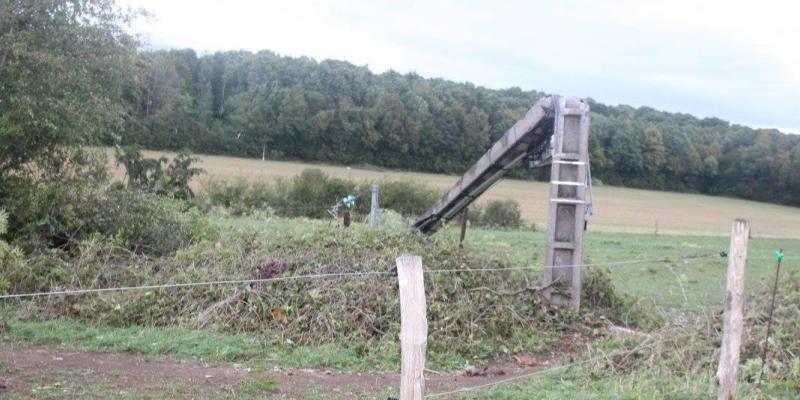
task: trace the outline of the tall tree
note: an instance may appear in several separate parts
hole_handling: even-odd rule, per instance
[[[515,88],[500,90],[394,72],[374,74],[368,68],[338,61],[285,57],[266,50],[254,54],[237,50],[198,57],[191,51],[170,51],[141,53],[142,64],[153,66],[135,83],[141,87],[131,92],[155,96],[144,107],[138,106],[133,121],[125,135],[127,143],[137,142],[149,147],[178,149],[188,144],[194,151],[254,157],[286,158],[344,163],[365,163],[387,167],[460,174],[511,127],[543,93]],[[698,119],[690,115],[664,112],[647,107],[608,106],[589,99],[592,112],[590,147],[594,177],[613,185],[733,195],[756,199],[800,204],[797,187],[793,149],[800,143],[800,136],[784,135],[774,131],[759,131],[713,118]],[[513,177],[537,178],[536,173],[521,168],[511,171]],[[756,151],[750,148],[757,143],[764,145]]]
[[[7,0],[0,3],[0,178],[24,168],[32,162],[64,157],[63,146],[99,143],[101,138],[118,132],[123,115],[122,82],[129,78],[137,43],[124,29],[133,16],[119,11],[111,0]],[[48,165],[59,165],[49,160]]]

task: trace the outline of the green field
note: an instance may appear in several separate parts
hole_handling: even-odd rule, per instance
[[[753,237],[775,237],[800,238],[800,208],[721,197],[602,186],[594,188],[594,203],[595,214],[589,224],[589,231],[637,233],[654,233],[658,226],[658,232],[664,234],[727,235],[730,229],[731,221],[736,218],[747,218],[751,220]],[[251,180],[293,176],[308,168],[319,168],[333,176],[355,180],[411,180],[447,190],[460,178],[456,176],[410,172],[399,172],[374,169],[293,162],[273,161],[216,156],[200,155],[200,166],[207,172],[194,185],[202,190],[203,179],[244,177]],[[520,204],[524,218],[541,226],[545,224],[547,213],[549,188],[547,183],[507,179],[500,182],[488,191],[479,202],[497,199],[514,199]],[[145,156],[154,157],[172,153],[146,151]],[[113,152],[109,150],[109,158],[113,160]],[[123,173],[116,167],[117,176]]]

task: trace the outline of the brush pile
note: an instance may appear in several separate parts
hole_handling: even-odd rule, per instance
[[[232,332],[259,332],[267,342],[298,345],[331,343],[368,348],[374,343],[395,342],[399,331],[399,305],[396,279],[391,272],[397,256],[407,251],[422,255],[425,270],[464,270],[425,274],[431,351],[483,357],[512,352],[541,350],[547,344],[569,337],[597,336],[607,316],[630,314],[630,304],[613,293],[597,293],[614,290],[605,276],[587,279],[586,291],[594,298],[615,299],[597,303],[598,307],[576,313],[550,309],[539,294],[539,269],[492,272],[466,272],[470,269],[511,267],[505,256],[481,256],[459,248],[456,242],[442,235],[424,238],[403,227],[396,215],[384,218],[384,229],[371,230],[358,224],[348,229],[337,228],[334,224],[313,220],[272,218],[252,228],[228,227],[221,230],[226,233],[219,240],[199,243],[170,255],[156,258],[132,252],[99,240],[84,241],[70,255],[53,251],[31,258],[24,271],[16,271],[16,292],[26,291],[170,284],[224,280],[266,279],[304,275],[373,272],[380,274],[194,287],[44,297],[23,303],[30,318],[66,317],[90,323],[118,326],[176,326]]]

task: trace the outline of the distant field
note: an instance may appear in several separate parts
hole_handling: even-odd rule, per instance
[[[800,238],[800,208],[783,206],[729,198],[604,186],[594,188],[595,214],[589,224],[589,230],[638,233],[653,233],[657,224],[659,233],[680,234],[728,235],[731,220],[740,217],[748,218],[753,222],[753,236]],[[321,164],[275,161],[202,155],[200,165],[207,173],[196,182],[198,189],[208,177],[221,178],[244,177],[248,179],[267,179],[275,177],[290,177],[308,168],[319,168],[333,176],[359,181],[383,179],[394,180],[410,180],[434,186],[441,189],[448,189],[458,180],[458,176],[423,173],[371,170]],[[546,220],[548,201],[548,183],[506,179],[497,184],[484,195],[480,202],[495,199],[514,199],[520,203],[524,217],[542,227]],[[173,153],[146,151],[146,156],[151,157],[163,155],[171,156]],[[117,177],[122,171],[116,170]]]

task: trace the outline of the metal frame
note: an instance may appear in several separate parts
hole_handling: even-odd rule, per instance
[[[582,249],[582,239],[587,209],[592,208],[586,201],[586,192],[588,181],[588,160],[589,106],[583,99],[568,97],[548,96],[537,101],[530,110],[489,149],[438,202],[414,223],[413,227],[423,233],[430,234],[461,212],[502,177],[509,170],[526,161],[531,168],[551,165],[551,179],[547,250],[544,275],[545,296],[554,305],[577,309],[580,304]]]

